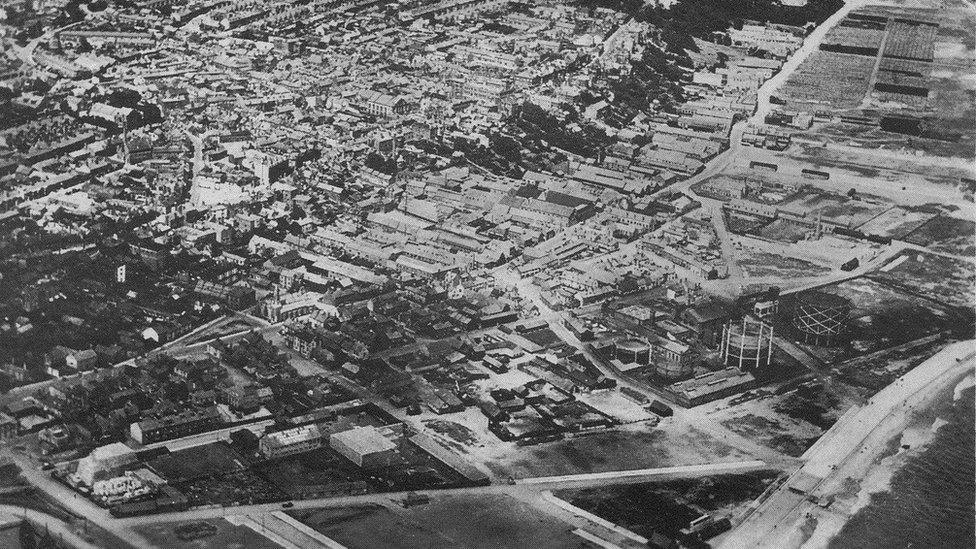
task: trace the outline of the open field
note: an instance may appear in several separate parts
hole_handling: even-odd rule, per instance
[[[919,226],[907,234],[906,241],[910,243],[926,247],[935,251],[957,255],[976,256],[976,245],[973,244],[976,237],[976,224],[972,220],[943,216],[938,216]]]
[[[461,547],[475,549],[530,547],[541,549],[582,548],[589,546],[571,532],[569,526],[523,502],[504,495],[492,495],[438,497],[429,503],[408,508],[388,507],[377,505],[339,509],[305,511],[292,513],[301,521],[351,549],[409,549],[421,547]]]
[[[762,238],[785,243],[793,243],[801,241],[811,232],[809,228],[798,225],[778,218],[759,230],[758,235]]]
[[[924,207],[909,208],[905,207],[894,207],[858,227],[862,233],[890,237],[894,239],[902,239],[911,232],[926,224],[936,217],[938,210],[934,208]]]
[[[838,379],[847,384],[863,388],[870,394],[884,387],[934,354],[945,345],[943,338],[935,336],[931,338],[927,338],[889,349],[848,360],[838,365],[836,369],[839,373]]]
[[[928,162],[922,163],[905,156],[890,155],[883,151],[872,151],[857,147],[825,147],[821,145],[800,144],[786,156],[798,161],[811,164],[821,169],[827,169],[835,176],[851,181],[855,187],[860,187],[859,177],[875,181],[874,193],[896,198],[899,205],[922,205],[927,203],[951,208],[948,201],[928,199],[958,190],[961,178],[970,174],[957,163]],[[891,193],[903,186],[926,190],[925,200],[905,200],[902,195]]]
[[[784,394],[769,394],[741,403],[709,412],[710,417],[732,431],[765,446],[787,455],[798,457],[829,429],[850,406],[862,399],[856,390],[839,383],[807,382]]]
[[[828,273],[830,269],[805,260],[754,250],[745,250],[737,253],[737,262],[746,274],[747,277],[779,276],[785,278],[818,276]]]
[[[280,549],[279,545],[273,542],[246,526],[235,526],[223,519],[210,519],[203,521],[177,522],[152,524],[138,527],[137,531],[159,547],[175,547],[201,549]],[[200,522],[205,522],[207,526],[200,529],[210,534],[196,539],[182,539],[177,535],[181,529],[190,526],[197,526]]]
[[[786,424],[778,419],[770,419],[770,417],[747,414],[723,421],[722,425],[734,432],[787,455],[798,457],[817,440],[822,433],[803,426]]]
[[[256,471],[265,479],[292,498],[299,499],[366,492],[370,489],[365,477],[358,468],[328,448],[322,448],[314,451],[275,460],[257,466]]]
[[[890,206],[886,204],[878,204],[857,200],[853,200],[844,195],[825,192],[816,188],[805,188],[787,197],[780,205],[784,209],[807,212],[807,215],[820,216],[826,221],[830,221],[848,226],[858,226],[879,215],[886,211]]]
[[[827,292],[837,294],[850,300],[855,305],[850,317],[850,356],[868,353],[895,346],[924,337],[944,332],[965,331],[966,327],[958,311],[941,306],[920,295],[912,295],[871,277],[863,277],[824,287]]]
[[[683,525],[704,513],[719,517],[737,515],[743,507],[758,497],[778,475],[772,472],[758,472],[738,475],[723,475],[694,479],[589,489],[558,491],[555,495],[587,511],[640,535],[649,537],[655,530],[674,538]]]
[[[149,466],[157,473],[172,483],[178,483],[205,476],[210,476],[244,469],[243,458],[225,442],[198,446],[160,456],[149,462]]]
[[[0,547],[3,547],[7,549],[24,549],[19,540],[19,527],[13,527],[0,529]]]
[[[889,264],[868,276],[905,291],[920,295],[944,304],[965,307],[971,306],[974,287],[976,283],[976,266],[972,261],[959,259],[912,250],[905,250],[893,259]]]
[[[241,470],[233,472],[195,479],[175,486],[181,492],[188,497],[191,505],[200,505],[217,504],[225,506],[279,501],[287,498],[286,494],[250,470]]]
[[[976,65],[973,31],[976,20],[970,5],[960,1],[916,3],[917,7],[870,6],[850,15],[827,34],[821,48],[807,59],[790,78],[780,93],[788,109],[827,112],[853,118],[837,119],[813,127],[807,134],[830,142],[874,149],[914,150],[937,156],[973,157],[976,132],[973,122],[975,114],[972,98],[976,85],[971,76]]]
[[[659,426],[650,430],[638,424],[629,429],[621,429],[535,446],[518,448],[509,454],[485,464],[498,476],[527,477],[561,475],[585,472],[595,472],[694,464],[745,459],[745,454],[705,433],[694,428],[678,428],[677,424],[664,421]]]

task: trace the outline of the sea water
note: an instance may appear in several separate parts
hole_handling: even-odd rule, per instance
[[[938,429],[931,443],[919,455],[909,458],[903,467],[894,474],[889,490],[872,496],[871,502],[855,514],[829,545],[830,549],[962,549],[976,547],[976,506],[974,502],[976,491],[976,446],[974,434],[974,388],[967,388],[959,399],[940,410],[939,416],[948,422]]]

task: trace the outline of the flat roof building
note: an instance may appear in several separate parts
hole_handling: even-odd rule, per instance
[[[367,469],[390,466],[394,461],[398,446],[396,440],[400,435],[388,427],[380,428],[370,426],[366,427],[356,427],[352,429],[332,434],[329,440],[330,447],[347,458],[361,468]]]

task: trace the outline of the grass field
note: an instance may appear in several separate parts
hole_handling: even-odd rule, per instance
[[[246,526],[235,526],[223,519],[209,519],[204,521],[218,529],[214,535],[192,540],[180,540],[176,532],[179,527],[188,523],[174,522],[153,524],[139,527],[136,530],[151,542],[160,547],[173,547],[201,549],[280,549],[281,546],[273,542]]]
[[[491,494],[472,496],[443,495],[435,498],[429,503],[408,508],[374,505],[349,508],[293,512],[294,516],[311,527],[351,549],[403,549],[447,547],[462,547],[468,549],[496,549],[527,547],[538,549],[580,549],[587,547],[582,540],[571,533],[568,525],[523,502],[505,495]]]
[[[152,460],[149,465],[155,472],[174,484],[196,478],[240,470],[244,468],[243,458],[225,442],[216,443],[198,446],[163,455]]]
[[[957,255],[976,256],[976,245],[974,245],[974,237],[976,237],[976,223],[970,220],[944,216],[940,216],[932,219],[913,230],[907,235],[906,242],[926,247],[935,251]]]
[[[743,250],[737,254],[737,262],[749,277],[777,276],[788,278],[817,276],[829,273],[830,269],[805,260],[777,255],[756,250]]]
[[[919,295],[912,295],[872,277],[863,277],[827,287],[826,291],[840,295],[850,300],[854,306],[850,319],[852,356],[868,353],[902,344],[919,338],[944,332],[952,332],[960,329],[961,313],[942,306]]]
[[[976,284],[976,267],[971,261],[911,250],[905,250],[898,255],[890,265],[895,265],[887,270],[883,268],[868,276],[907,292],[924,296],[944,304],[969,308],[972,304],[973,289]]]
[[[734,461],[745,458],[741,452],[696,429],[668,422],[662,422],[659,426],[651,428],[638,424],[630,429],[621,429],[603,432],[592,435],[529,447],[521,447],[503,458],[487,462],[486,466],[497,476],[518,478],[609,471],[706,463],[710,461]]]
[[[743,505],[755,500],[776,477],[776,472],[757,472],[740,475],[728,475],[624,486],[612,486],[604,488],[558,491],[555,495],[579,507],[636,533],[649,537],[654,530],[673,537],[689,521],[705,513],[720,516],[735,515]]]

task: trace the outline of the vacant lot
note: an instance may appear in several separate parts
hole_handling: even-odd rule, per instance
[[[756,250],[743,250],[737,254],[737,262],[749,277],[779,276],[785,278],[809,277],[822,275],[828,273],[830,269],[805,260],[777,255]]]
[[[235,526],[223,519],[209,519],[204,522],[216,527],[216,534],[193,540],[181,540],[176,534],[181,525],[190,524],[183,522],[172,522],[146,525],[137,528],[138,532],[158,547],[173,547],[203,549],[280,549],[279,545],[269,540],[246,526]]]
[[[290,456],[262,464],[254,468],[256,472],[292,498],[300,498],[323,497],[372,491],[367,478],[356,466],[329,448],[321,448],[307,453]]]
[[[444,495],[435,497],[430,503],[407,508],[375,505],[341,509],[326,509],[291,513],[303,522],[351,549],[401,549],[451,547],[471,549],[496,549],[527,547],[538,549],[587,548],[582,540],[571,533],[568,525],[520,501],[504,495],[493,494],[473,496]]]
[[[976,245],[974,245],[974,237],[976,237],[976,223],[970,220],[939,216],[930,220],[908,234],[906,241],[915,244],[937,251],[957,255],[976,256]]]
[[[240,470],[244,468],[243,458],[225,442],[219,442],[190,448],[161,456],[152,460],[148,464],[155,472],[172,483],[177,483],[205,476],[217,475]]]
[[[756,499],[777,476],[775,472],[757,472],[738,475],[727,475],[623,486],[611,486],[606,488],[558,491],[555,495],[577,506],[636,533],[649,537],[653,530],[674,536],[683,525],[704,513],[720,516],[736,515],[742,506]]]
[[[944,338],[933,336],[893,348],[855,358],[847,361],[837,367],[840,373],[838,379],[851,386],[865,389],[865,394],[872,394],[883,388],[921,363],[932,356],[945,345]]]
[[[969,308],[972,304],[973,289],[976,282],[976,267],[971,261],[911,250],[904,250],[888,265],[869,275],[869,276],[906,292],[921,295],[947,305]]]
[[[751,414],[746,414],[725,420],[722,425],[737,433],[784,454],[797,457],[803,454],[809,447],[813,445],[822,433],[819,429],[805,422],[789,421],[783,418],[762,416]]]
[[[910,294],[872,277],[863,277],[826,287],[825,291],[838,294],[850,300],[854,306],[850,319],[850,350],[843,356],[852,357],[903,344],[920,338],[945,332],[957,332],[966,328],[962,310],[942,306],[919,295]]]
[[[916,208],[894,207],[859,227],[858,229],[867,234],[886,236],[896,239],[903,239],[907,235],[935,217],[937,213],[933,208],[923,207]]]
[[[503,477],[511,476],[517,478],[609,471],[696,464],[718,461],[735,461],[747,458],[741,452],[694,428],[665,421],[655,428],[649,428],[639,423],[631,428],[598,433],[588,436],[515,449],[502,459],[490,461],[486,464],[496,476]]]

